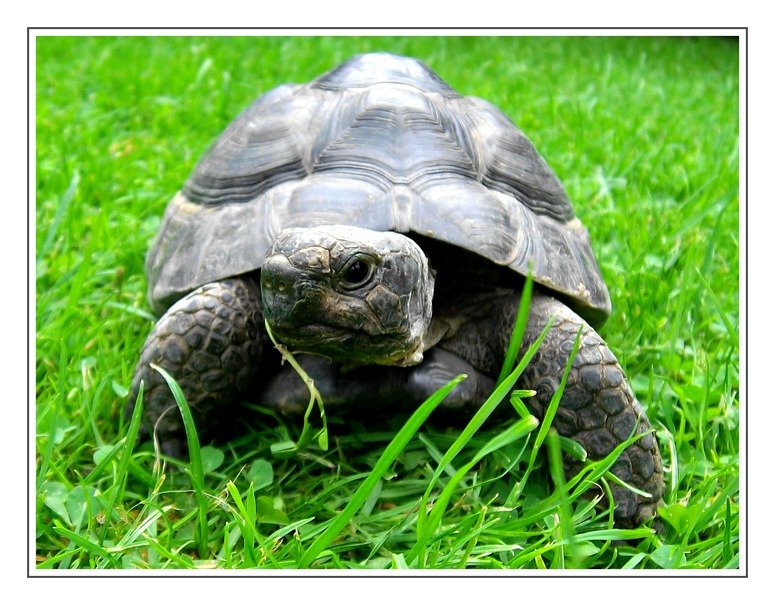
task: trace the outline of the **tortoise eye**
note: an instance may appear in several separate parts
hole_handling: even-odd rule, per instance
[[[347,289],[354,289],[363,285],[370,279],[373,272],[374,264],[372,260],[367,257],[361,256],[356,256],[345,265],[340,274],[342,286]]]

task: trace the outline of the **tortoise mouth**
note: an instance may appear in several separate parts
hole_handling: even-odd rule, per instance
[[[326,323],[311,323],[304,325],[273,324],[268,320],[273,334],[278,341],[295,353],[303,353],[321,356],[339,362],[345,363],[351,367],[366,365],[410,365],[419,362],[422,358],[422,346],[417,343],[407,343],[405,334],[383,334],[376,336],[362,329],[356,329],[350,326],[339,326]]]

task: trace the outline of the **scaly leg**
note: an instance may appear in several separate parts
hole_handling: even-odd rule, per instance
[[[599,335],[583,320],[562,303],[541,293],[534,293],[522,352],[535,341],[552,316],[556,314],[557,320],[518,383],[519,388],[534,389],[538,394],[526,401],[534,413],[542,416],[560,382],[578,331],[582,329],[580,346],[572,366],[553,425],[559,433],[580,443],[592,459],[601,459],[632,435],[650,432],[650,426],[642,408],[633,393],[616,358]],[[645,498],[617,485],[612,485],[617,525],[624,527],[634,526],[653,517],[664,491],[662,464],[659,450],[653,434],[646,434],[626,449],[610,470],[621,479],[651,495]]]
[[[260,288],[251,278],[235,278],[205,285],[180,300],[163,315],[146,341],[134,375],[126,413],[131,415],[140,383],[144,381],[144,432],[156,431],[163,453],[180,458],[186,451],[186,439],[181,416],[171,392],[162,376],[149,366],[152,362],[168,371],[178,382],[192,410],[200,437],[206,439],[231,419],[230,408],[235,404],[254,376],[260,361],[266,336],[264,332]]]

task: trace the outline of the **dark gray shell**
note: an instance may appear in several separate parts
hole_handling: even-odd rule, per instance
[[[262,96],[232,122],[199,163],[182,190],[172,199],[147,261],[150,303],[160,312],[188,292],[204,284],[260,268],[273,239],[283,228],[331,224],[351,224],[375,230],[413,232],[465,248],[524,275],[532,262],[534,280],[562,296],[593,324],[599,324],[610,314],[610,299],[591,248],[587,231],[576,217],[562,184],[525,135],[496,107],[478,98],[460,96],[421,61],[385,54],[360,55],[306,85],[283,85]]]

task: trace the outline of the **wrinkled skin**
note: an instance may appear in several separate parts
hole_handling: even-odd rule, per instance
[[[309,352],[337,360],[354,367],[364,365],[415,365],[422,360],[422,352],[428,347],[426,336],[431,322],[434,281],[426,257],[418,245],[407,237],[394,233],[378,233],[355,227],[333,226],[310,229],[287,229],[278,236],[262,268],[261,285],[265,316],[275,336],[293,350]]]

